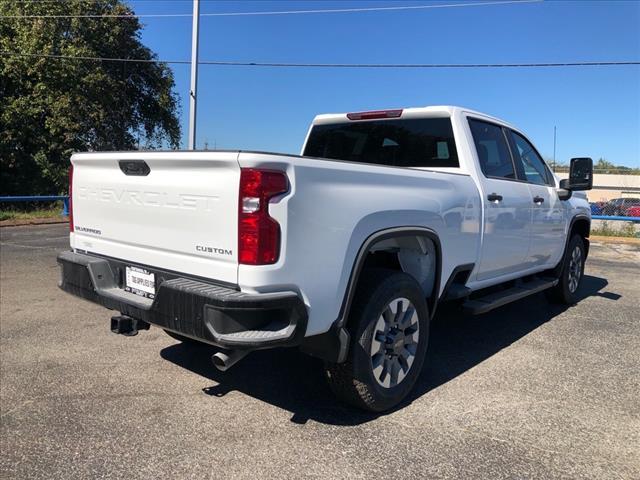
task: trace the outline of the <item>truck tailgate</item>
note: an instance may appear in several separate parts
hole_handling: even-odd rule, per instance
[[[131,262],[133,265],[153,267],[207,278],[233,284],[237,284],[237,240],[239,167],[236,152],[119,152],[78,154],[72,156],[73,174],[73,209],[74,231],[71,235],[71,248]]]

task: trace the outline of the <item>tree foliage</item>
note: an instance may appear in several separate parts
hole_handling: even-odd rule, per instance
[[[623,174],[640,175],[640,168],[629,167],[622,165],[617,165],[601,157],[593,164],[594,173],[607,174],[607,173],[614,174]],[[568,162],[554,162],[552,159],[545,157],[545,161],[550,165],[555,172],[568,172],[570,167]]]
[[[158,62],[133,63],[45,58],[0,54],[0,192],[5,195],[61,193],[65,191],[69,156],[75,151],[128,150],[139,147],[154,148],[162,146],[179,147],[178,99],[173,91],[174,81],[172,72],[167,65]],[[157,59],[154,53],[140,42],[141,25],[136,17],[128,18],[74,18],[0,19],[0,52],[114,58]],[[56,2],[19,2],[0,0],[0,15],[25,15],[132,14],[130,8],[118,0],[72,0]]]
[[[620,167],[617,167],[611,162],[603,158],[599,158],[597,162],[595,162],[594,167],[594,169],[599,169],[603,170],[608,169],[613,169],[618,168]]]
[[[622,165],[617,165],[601,157],[598,161],[594,163],[594,172],[599,173],[626,174],[633,174],[635,175],[640,174],[640,169],[626,166]]]

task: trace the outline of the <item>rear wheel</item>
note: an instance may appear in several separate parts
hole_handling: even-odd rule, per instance
[[[547,295],[550,300],[555,303],[566,304],[570,305],[577,301],[577,292],[579,285],[584,273],[585,257],[585,248],[583,238],[579,235],[574,235],[570,241],[567,252],[564,258],[558,284],[547,291]]]
[[[351,338],[350,349],[346,363],[326,365],[326,375],[331,389],[341,400],[367,410],[379,412],[393,407],[403,400],[415,384],[423,365],[429,339],[429,320],[428,309],[421,286],[409,275],[389,270],[373,270],[366,272],[365,279],[358,288],[348,322]]]

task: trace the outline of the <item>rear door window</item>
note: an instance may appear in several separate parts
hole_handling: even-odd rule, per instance
[[[425,118],[423,119],[393,119],[317,125],[312,128],[304,152],[304,156],[401,167],[459,167],[457,152],[450,118]]]
[[[476,149],[481,169],[485,176],[495,178],[516,179],[515,170],[507,142],[501,126],[479,120],[470,118],[469,123]]]

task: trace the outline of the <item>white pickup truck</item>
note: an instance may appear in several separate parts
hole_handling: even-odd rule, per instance
[[[204,342],[221,348],[211,359],[223,371],[252,350],[291,345],[325,360],[327,379],[333,391],[346,402],[374,411],[388,410],[407,395],[422,369],[428,344],[430,321],[441,301],[458,301],[467,313],[478,314],[546,289],[549,298],[566,303],[574,303],[589,247],[590,209],[583,191],[592,187],[592,161],[587,158],[572,159],[569,179],[559,182],[525,135],[504,121],[460,107],[428,107],[316,116],[312,124],[300,156],[246,151],[146,151],[73,154],[70,162],[71,250],[58,255],[61,289],[119,312],[112,320],[112,331],[131,335],[154,324],[182,342]]]

